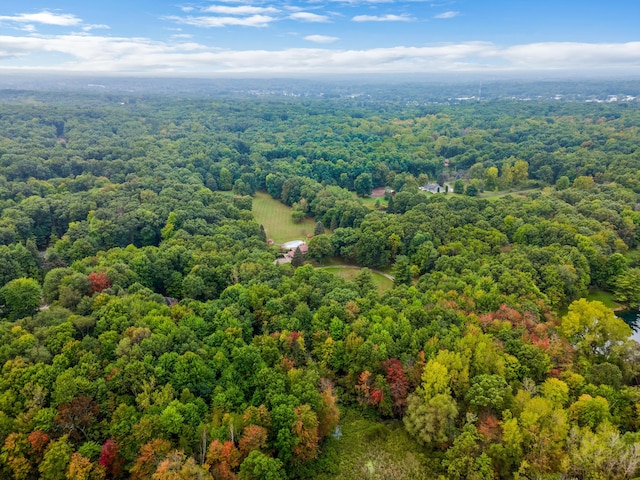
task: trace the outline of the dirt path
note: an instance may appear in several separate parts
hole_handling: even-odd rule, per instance
[[[368,268],[369,267],[364,267],[349,265],[329,265],[331,266],[326,266],[316,267],[316,269],[340,268],[358,269],[359,270],[364,268]],[[396,279],[391,275],[376,269],[369,268],[370,271],[377,273],[383,276],[392,281]]]

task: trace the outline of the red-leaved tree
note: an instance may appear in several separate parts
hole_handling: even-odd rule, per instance
[[[406,406],[409,382],[403,370],[401,362],[397,359],[393,358],[382,363],[386,371],[386,379],[388,383],[391,396],[393,400],[393,407],[397,414],[402,414]]]
[[[101,292],[106,289],[111,287],[110,281],[106,273],[102,272],[91,272],[87,277],[91,284],[92,292]]]
[[[113,439],[109,439],[103,444],[99,459],[99,464],[103,466],[108,474],[113,476],[118,475],[122,472],[124,462],[124,458],[120,455],[118,443]]]

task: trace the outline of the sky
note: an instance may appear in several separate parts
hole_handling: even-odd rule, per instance
[[[66,0],[30,1],[1,0],[0,5],[0,72],[53,72],[160,76],[254,75],[397,74],[511,74],[580,72],[597,75],[640,75],[640,0],[433,0],[225,0],[188,2],[156,0]]]

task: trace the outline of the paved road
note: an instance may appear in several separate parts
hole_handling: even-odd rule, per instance
[[[349,265],[330,265],[332,266],[328,266],[316,267],[316,269],[340,268],[360,269],[364,268],[368,268],[369,267],[364,267]],[[376,269],[369,268],[371,271],[379,274],[382,275],[392,281],[396,279],[391,275]]]

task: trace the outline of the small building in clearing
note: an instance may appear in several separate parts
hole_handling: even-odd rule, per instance
[[[295,248],[300,247],[303,245],[307,245],[306,244],[303,240],[294,240],[285,243],[281,245],[281,248],[285,250],[295,250]]]
[[[301,253],[306,254],[308,250],[308,246],[305,241],[299,240],[294,240],[280,245],[282,250],[287,250],[282,257],[276,259],[275,263],[290,263],[293,258],[296,249],[300,248]]]
[[[440,193],[444,192],[445,189],[438,184],[436,183],[426,183],[428,184],[419,187],[420,192],[421,191],[426,191],[432,193]]]

